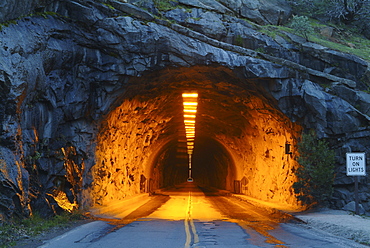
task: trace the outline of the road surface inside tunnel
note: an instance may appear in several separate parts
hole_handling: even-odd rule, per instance
[[[356,243],[348,240],[328,235],[321,232],[305,228],[303,224],[295,223],[289,215],[276,211],[260,208],[234,197],[222,195],[220,192],[197,186],[193,183],[188,182],[170,189],[163,190],[162,194],[152,196],[141,206],[130,210],[131,212],[124,216],[116,211],[104,214],[104,218],[79,227],[44,243],[43,247],[131,247],[162,247],[185,247],[276,247],[358,247]],[[122,204],[122,210],[129,208],[126,204]]]

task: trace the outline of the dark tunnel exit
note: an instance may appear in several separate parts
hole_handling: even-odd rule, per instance
[[[226,189],[226,183],[227,179],[230,174],[235,174],[235,167],[232,158],[226,149],[217,141],[209,137],[199,137],[195,139],[196,146],[194,149],[194,153],[192,157],[192,175],[196,184],[221,189]],[[176,145],[177,141],[169,145],[163,151],[156,161],[154,169],[158,171],[163,171],[160,175],[160,188],[164,188],[180,184],[186,181],[188,177],[188,160],[189,158],[184,149],[181,149],[181,143]]]

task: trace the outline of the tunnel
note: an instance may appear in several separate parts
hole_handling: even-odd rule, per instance
[[[293,183],[297,180],[295,172],[299,166],[295,159],[297,155],[296,146],[301,129],[299,125],[293,122],[279,110],[277,102],[263,86],[274,81],[268,78],[246,79],[241,76],[237,72],[222,66],[193,66],[195,67],[168,68],[152,72],[140,77],[132,77],[127,84],[125,92],[117,96],[116,100],[99,124],[94,167],[90,170],[93,181],[90,196],[95,205],[105,205],[114,200],[120,200],[142,193],[149,193],[156,190],[175,186],[187,181],[189,169],[189,157],[186,151],[185,131],[181,93],[190,91],[198,93],[198,108],[195,125],[194,151],[191,158],[192,164],[191,172],[195,184],[247,195],[264,201],[299,206],[297,199],[292,188]]]

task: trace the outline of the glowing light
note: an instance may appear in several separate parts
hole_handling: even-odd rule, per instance
[[[183,105],[186,106],[197,106],[198,103],[196,102],[183,102]]]
[[[51,196],[52,196],[59,206],[63,209],[69,212],[71,212],[79,207],[77,203],[71,203],[68,198],[65,192],[57,190],[53,193],[55,194],[47,194]]]
[[[183,93],[182,96],[184,98],[197,98],[198,97],[198,93]]]
[[[189,156],[189,179],[192,179],[191,171],[192,165],[191,163],[192,159],[191,159],[193,152],[194,147],[195,131],[195,122],[197,110],[198,102],[197,103],[198,93],[190,92],[188,93],[184,93],[182,94],[183,100],[184,123],[185,127],[185,134],[187,141],[187,152]]]
[[[189,108],[183,110],[185,111],[183,112],[188,113],[195,113],[198,111],[195,109],[187,109]]]
[[[186,130],[186,133],[191,134],[195,134],[195,130]]]

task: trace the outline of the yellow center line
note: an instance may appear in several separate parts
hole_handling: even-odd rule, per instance
[[[184,218],[184,223],[186,235],[186,242],[184,247],[187,248],[189,248],[191,244],[192,236],[193,233],[193,242],[194,244],[199,243],[199,238],[193,221],[191,217],[192,211],[192,195],[190,190],[189,192],[188,203],[186,211],[187,211],[186,216],[185,220]],[[190,222],[191,229],[189,228],[189,224]]]
[[[190,222],[191,228],[192,226],[192,230],[194,237],[194,244],[199,243],[199,238],[197,234],[195,226],[193,221],[191,218]]]

